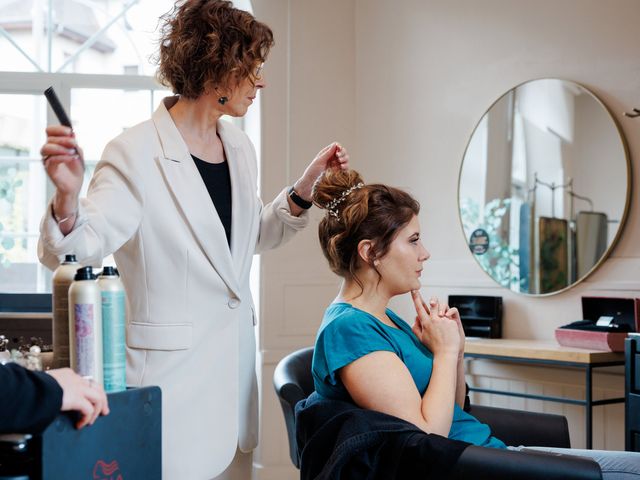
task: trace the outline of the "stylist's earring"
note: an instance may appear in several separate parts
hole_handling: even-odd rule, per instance
[[[222,105],[224,105],[228,100],[229,99],[225,96],[222,96],[218,98],[218,103]]]

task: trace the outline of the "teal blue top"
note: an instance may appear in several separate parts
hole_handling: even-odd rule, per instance
[[[345,303],[333,303],[327,309],[316,339],[312,367],[313,377],[316,391],[322,396],[332,399],[352,401],[351,397],[337,374],[338,370],[363,356],[375,351],[387,351],[395,353],[403,362],[408,369],[420,394],[424,395],[430,380],[433,366],[433,355],[420,341],[411,330],[408,324],[390,310],[385,310],[388,316],[398,328],[389,327],[370,314]],[[452,424],[449,434],[449,438],[468,442],[480,446],[499,448],[506,448],[504,443],[492,435],[489,427],[482,423],[455,404]]]

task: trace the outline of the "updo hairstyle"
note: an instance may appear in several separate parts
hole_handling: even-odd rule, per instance
[[[176,2],[171,11],[160,17],[161,23],[160,46],[156,61],[159,65],[157,76],[161,83],[172,88],[174,93],[190,99],[197,99],[210,88],[219,86],[226,90],[234,89],[245,77],[255,81],[252,77],[258,64],[264,62],[270,49],[273,45],[273,34],[270,28],[257,20],[248,12],[234,8],[231,1],[215,0],[185,0]]]
[[[381,184],[365,185],[358,171],[350,170],[327,169],[316,181],[312,194],[312,200],[320,209],[327,209],[335,199],[339,199],[343,194],[351,189],[350,193],[332,209],[333,213],[329,210],[319,225],[319,240],[324,254],[332,271],[343,278],[353,278],[359,286],[363,286],[356,274],[359,258],[358,245],[363,239],[372,241],[369,265],[377,271],[372,261],[383,257],[388,251],[399,230],[406,226],[419,211],[419,203],[409,194],[399,189]]]

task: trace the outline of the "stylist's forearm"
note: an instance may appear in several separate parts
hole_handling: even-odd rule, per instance
[[[313,187],[315,180],[308,180],[304,176],[299,179],[294,183],[293,187],[297,194],[305,200],[311,201]]]
[[[293,202],[290,197],[286,197],[289,205],[290,211],[292,216],[299,216],[304,210]]]
[[[294,183],[293,187],[298,196],[299,196],[305,200],[311,201],[312,193],[313,183],[306,181],[303,177]],[[294,216],[299,216],[305,210],[300,207],[293,202],[290,197],[287,198],[290,208],[291,214]]]
[[[78,196],[70,194],[63,194],[56,192],[53,202],[53,211],[54,217],[58,223],[59,229],[63,235],[67,235],[73,229],[78,209]]]

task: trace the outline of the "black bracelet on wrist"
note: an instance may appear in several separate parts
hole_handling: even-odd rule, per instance
[[[312,207],[313,203],[310,201],[304,199],[298,195],[293,186],[288,190],[288,195],[291,200],[299,207],[306,210]]]

